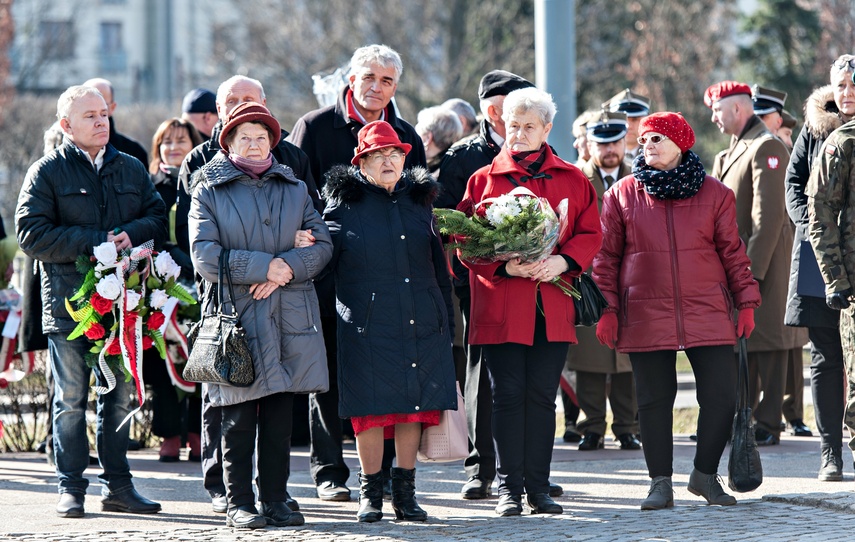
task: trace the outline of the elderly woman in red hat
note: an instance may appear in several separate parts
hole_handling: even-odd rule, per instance
[[[359,522],[374,522],[382,519],[383,481],[381,470],[384,438],[394,438],[398,466],[392,469],[392,507],[398,519],[424,521],[427,516],[415,501],[415,462],[423,426],[438,424],[441,410],[456,410],[455,375],[452,355],[453,325],[450,281],[441,241],[433,222],[432,207],[439,186],[422,167],[403,171],[405,157],[412,145],[401,142],[393,128],[386,121],[374,121],[361,128],[351,167],[337,166],[328,173],[323,191],[327,206],[324,216],[332,234],[334,249],[331,265],[335,274],[337,316],[339,411],[341,418],[350,417],[355,431],[360,467],[360,505],[357,515]]]
[[[694,371],[700,408],[696,452],[687,490],[715,505],[733,505],[737,501],[722,488],[716,471],[731,430],[735,410],[737,369],[733,348],[738,336],[749,336],[754,327],[753,310],[760,305],[760,290],[749,269],[750,262],[737,230],[734,193],[716,179],[707,175],[697,155],[690,150],[696,140],[692,129],[680,113],[660,112],[641,120],[638,141],[644,151],[633,163],[632,175],[621,180],[604,195],[602,213],[603,246],[594,261],[593,277],[610,304],[597,326],[597,338],[604,344],[630,356],[636,385],[640,427],[645,458],[652,481],[648,497],[641,504],[642,511],[673,507],[672,467],[673,457],[672,411],[677,389],[675,362],[677,350],[684,350]],[[735,325],[733,319],[734,310],[739,311]]]
[[[222,408],[223,462],[228,504],[226,525],[246,529],[304,524],[303,515],[286,505],[293,398],[295,393],[323,392],[328,390],[328,373],[317,298],[312,279],[324,269],[333,252],[328,229],[313,205],[305,184],[294,176],[293,170],[277,163],[269,150],[280,138],[280,125],[265,107],[256,103],[245,103],[235,107],[224,124],[219,139],[222,151],[195,174],[199,176],[193,196],[189,219],[192,258],[196,271],[203,277],[204,309],[217,288],[220,255],[226,251],[234,294],[233,305],[246,332],[254,364],[255,380],[248,388],[205,383],[212,405]],[[252,486],[253,454],[257,450],[259,511]],[[305,246],[294,246],[299,230],[311,230],[315,241]]]

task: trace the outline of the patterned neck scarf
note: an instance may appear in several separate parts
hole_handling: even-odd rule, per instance
[[[660,200],[671,199],[685,199],[694,196],[700,188],[705,178],[705,170],[698,156],[690,150],[684,154],[684,158],[678,166],[670,170],[664,171],[655,169],[647,165],[642,153],[633,161],[632,173],[642,184],[646,192]]]
[[[543,143],[539,149],[532,151],[515,151],[509,150],[510,155],[516,163],[526,170],[531,175],[536,175],[539,171],[545,161],[546,156],[546,143]]]
[[[235,153],[229,153],[228,156],[229,161],[238,169],[246,174],[253,179],[257,179],[272,166],[272,153],[268,153],[267,158],[262,160],[256,160],[243,157]]]

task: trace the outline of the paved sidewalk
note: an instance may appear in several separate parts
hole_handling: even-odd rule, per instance
[[[845,482],[824,484],[815,480],[819,462],[819,438],[784,437],[781,445],[761,449],[765,473],[764,483],[757,491],[737,496],[739,503],[731,508],[709,507],[685,490],[695,445],[685,436],[678,436],[675,448],[675,471],[676,507],[667,511],[641,512],[638,505],[646,495],[649,484],[641,451],[620,451],[610,439],[605,450],[581,453],[572,445],[556,442],[551,480],[565,486],[565,495],[557,500],[565,507],[564,515],[499,518],[492,512],[497,500],[463,501],[457,496],[464,478],[462,463],[418,465],[417,496],[431,518],[423,524],[396,521],[387,501],[382,523],[367,525],[355,522],[356,503],[330,503],[317,500],[308,471],[308,449],[294,449],[290,492],[300,502],[307,524],[299,528],[272,528],[251,532],[226,529],[223,515],[212,514],[197,463],[159,464],[155,450],[129,453],[136,485],[142,494],[163,503],[163,512],[152,517],[100,512],[96,469],[86,470],[91,481],[84,519],[62,519],[55,515],[56,494],[55,477],[41,454],[0,454],[0,540],[53,542],[66,541],[137,541],[162,540],[213,541],[229,540],[382,541],[578,540],[615,541],[638,540],[707,541],[852,540],[851,527],[855,518],[855,490],[851,461],[845,460]],[[355,468],[356,460],[352,444],[347,450],[347,462]],[[726,454],[719,471],[726,474]],[[351,475],[351,488],[357,486]]]

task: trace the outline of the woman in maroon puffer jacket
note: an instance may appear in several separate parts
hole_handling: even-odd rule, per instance
[[[645,510],[673,507],[672,468],[673,450],[672,411],[677,389],[675,362],[677,350],[685,350],[695,374],[700,409],[697,448],[688,490],[715,505],[733,505],[736,501],[721,488],[716,469],[727,442],[735,410],[737,363],[732,351],[738,335],[749,336],[754,327],[753,312],[760,304],[759,286],[752,276],[745,246],[737,232],[734,193],[713,177],[707,176],[697,155],[689,150],[694,143],[694,131],[679,113],[664,112],[650,115],[641,122],[638,139],[645,152],[634,160],[632,175],[621,180],[604,196],[602,212],[603,246],[594,261],[593,277],[610,303],[596,329],[599,341],[630,356],[636,384],[639,416],[644,453],[652,483],[647,499],[640,506]],[[739,314],[734,326],[734,308]]]

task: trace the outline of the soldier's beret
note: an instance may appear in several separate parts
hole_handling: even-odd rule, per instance
[[[736,95],[743,94],[751,96],[751,88],[746,84],[730,80],[717,83],[707,88],[704,95],[704,102],[707,107],[712,108],[713,104],[721,99]]]

